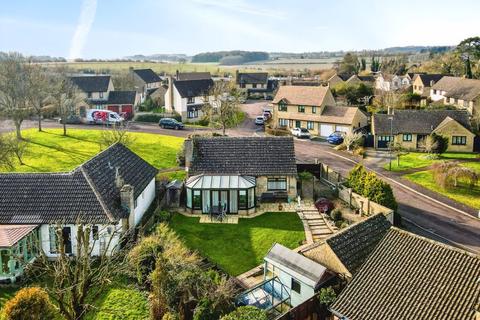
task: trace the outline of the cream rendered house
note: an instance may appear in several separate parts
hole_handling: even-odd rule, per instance
[[[445,103],[443,104],[453,105],[459,109],[466,110],[468,111],[470,115],[477,115],[480,111],[480,80],[476,79],[469,79],[457,77],[445,76],[432,86],[430,90],[430,97],[433,102],[437,101]]]
[[[275,127],[288,129],[297,128],[305,128],[309,130],[311,134],[323,137],[327,137],[335,131],[348,132],[364,127],[368,124],[368,118],[362,111],[355,107],[336,106],[334,98],[329,87],[319,86],[281,86],[278,91],[273,101],[273,124]]]

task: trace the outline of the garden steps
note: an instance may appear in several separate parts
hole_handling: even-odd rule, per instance
[[[313,204],[304,204],[297,208],[297,212],[302,221],[303,222],[307,237],[307,242],[317,242],[322,240],[330,236],[335,233],[337,229],[331,226],[327,220],[324,214],[319,213]]]

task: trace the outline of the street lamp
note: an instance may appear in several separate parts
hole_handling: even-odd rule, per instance
[[[393,116],[389,116],[388,118],[390,121],[390,130],[389,147],[389,171],[393,170],[392,169],[392,156],[393,138]]]

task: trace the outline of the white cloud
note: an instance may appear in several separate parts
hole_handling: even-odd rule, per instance
[[[286,16],[284,12],[278,11],[271,8],[261,8],[258,2],[255,6],[248,3],[244,0],[195,0],[192,2],[205,6],[213,7],[234,12],[250,15],[260,16],[281,19],[286,19]]]
[[[82,57],[82,52],[85,45],[92,25],[95,19],[96,10],[97,6],[97,0],[83,0],[79,21],[76,28],[74,35],[71,41],[70,49],[69,54],[69,59],[73,59]]]

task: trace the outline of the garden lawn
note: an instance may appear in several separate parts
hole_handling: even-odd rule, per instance
[[[392,162],[392,171],[402,171],[410,169],[425,167],[429,166],[436,162],[444,160],[456,160],[475,159],[479,155],[475,153],[456,153],[448,152],[443,154],[437,159],[429,159],[427,153],[415,152],[411,152],[401,156],[400,159],[400,166],[397,165],[397,161],[396,157],[393,157]],[[387,162],[383,167],[384,169],[389,170],[389,163]]]
[[[86,320],[120,320],[125,319],[140,320],[149,319],[149,310],[147,297],[141,292],[131,285],[128,285],[126,280],[119,280],[113,283],[110,288],[97,299],[94,303],[96,309],[89,312],[86,316]]]
[[[20,165],[17,160],[13,171],[18,172],[59,172],[70,171],[91,158],[103,149],[100,144],[103,129],[97,130],[67,129],[67,136],[62,135],[62,129],[47,129],[42,132],[38,132],[37,129],[22,130],[23,137],[29,142],[26,149],[23,159],[24,165]],[[159,169],[172,167],[176,167],[176,155],[183,142],[183,138],[155,134],[131,132],[133,141],[129,147],[137,154],[152,165]]]
[[[456,201],[476,209],[480,208],[480,187],[478,184],[472,188],[468,185],[460,181],[458,187],[449,189],[444,189],[439,186],[434,180],[433,175],[431,171],[422,171],[414,173],[405,175],[403,177],[424,187],[428,189],[443,195],[452,199]],[[475,169],[480,175],[480,162],[470,162],[461,165]]]
[[[204,257],[217,264],[225,271],[231,275],[236,276],[249,270],[260,264],[271,246],[276,242],[293,249],[301,245],[305,237],[303,225],[296,213],[266,213],[258,217],[239,219],[239,224],[199,224],[199,218],[186,217],[179,214],[174,215],[170,225],[191,249],[198,251]]]

